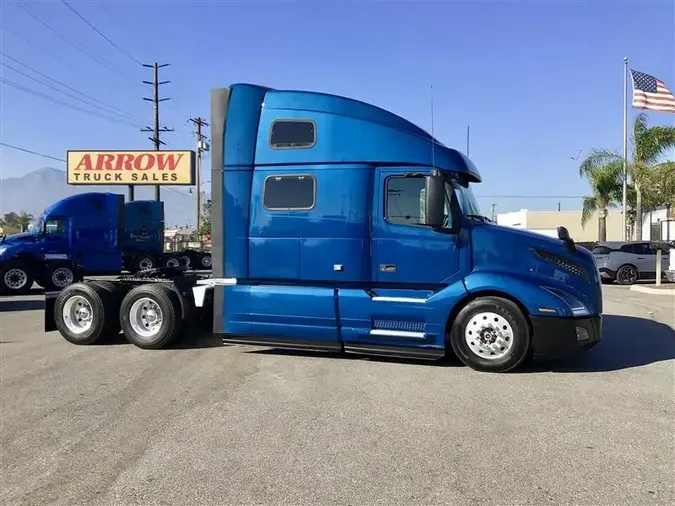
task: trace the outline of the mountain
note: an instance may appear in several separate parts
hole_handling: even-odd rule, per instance
[[[59,200],[72,195],[89,192],[109,192],[123,194],[127,198],[128,190],[126,186],[83,186],[67,185],[66,180],[66,172],[52,167],[45,167],[19,177],[0,179],[0,214],[25,211],[37,217],[45,208]],[[161,197],[165,204],[165,220],[167,227],[194,225],[196,220],[196,196],[185,187],[161,187]],[[147,187],[135,186],[135,200],[154,200],[154,187]]]

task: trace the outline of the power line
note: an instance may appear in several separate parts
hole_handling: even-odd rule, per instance
[[[86,114],[113,122],[134,127],[139,126],[117,118],[113,118],[82,108],[76,106],[59,100],[49,95],[35,91],[18,83],[0,77],[0,82],[4,83],[15,88],[43,99],[74,110],[82,112]]]
[[[136,84],[133,80],[121,73],[105,60],[93,54],[77,44],[73,42],[58,31],[49,23],[43,20],[28,9],[23,2],[19,3],[16,4],[30,16],[67,43],[99,64],[124,79]]]
[[[86,19],[75,9],[67,2],[65,0],[61,0],[64,5],[69,9],[97,33],[119,51],[126,56],[138,64],[142,66],[142,63],[132,55],[127,52],[120,47],[114,42],[101,32],[91,23]]]
[[[0,61],[0,64],[12,70],[17,73],[58,92],[75,99],[86,103],[91,106],[102,110],[107,113],[115,114],[123,117],[126,116],[130,118],[124,118],[142,122],[146,121],[144,118],[136,117],[130,113],[89,96],[42,73],[10,57],[4,53],[0,52],[1,55],[20,64],[38,74],[50,80],[55,82],[64,87],[72,90],[80,95],[89,99],[87,100],[80,97],[64,91],[57,88],[44,81],[38,79],[12,66]],[[102,104],[109,109],[116,109],[122,112],[117,112],[113,110],[105,110],[100,106],[88,100],[92,100]]]
[[[66,163],[66,160],[41,153],[23,148],[5,143],[0,141],[0,145],[13,149],[31,154],[43,157],[45,158],[62,162]]]

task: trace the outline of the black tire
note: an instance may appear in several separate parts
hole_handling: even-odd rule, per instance
[[[47,265],[39,284],[49,291],[59,291],[72,284],[81,280],[82,279],[77,268],[73,265],[67,262],[55,262]]]
[[[140,272],[144,270],[148,270],[156,268],[157,264],[155,259],[152,255],[140,254],[135,257],[133,263],[133,268],[134,272]]]
[[[639,278],[639,272],[637,268],[631,265],[622,265],[617,271],[616,276],[616,280],[618,284],[623,285],[631,285],[637,282]]]
[[[140,348],[147,349],[160,349],[167,346],[179,336],[182,328],[181,307],[179,296],[171,287],[160,284],[145,284],[134,288],[124,297],[120,309],[120,321],[122,330],[129,342]],[[134,315],[131,314],[134,304],[142,299],[148,299],[159,307],[161,314],[161,324],[155,334],[148,336],[141,335],[133,328],[137,321],[141,321],[148,328],[151,323],[146,323],[145,315],[139,315],[134,308]],[[152,306],[145,306],[139,309],[139,314],[144,309],[148,312],[152,310]]]
[[[35,279],[35,275],[29,263],[18,260],[9,260],[0,270],[0,292],[4,295],[24,295],[30,292]]]
[[[450,343],[455,354],[465,365],[479,371],[488,372],[505,372],[515,369],[525,361],[530,353],[531,336],[527,318],[516,304],[509,300],[493,296],[477,298],[470,302],[460,311],[452,325]],[[465,339],[465,333],[470,340],[473,332],[478,339],[474,341]],[[489,341],[495,347],[494,352],[487,348]],[[504,356],[489,357],[506,351]],[[503,328],[496,328],[496,323]],[[472,329],[477,326],[478,331]],[[499,349],[500,344],[504,345]]]
[[[54,310],[54,316],[57,330],[69,342],[79,345],[90,345],[115,335],[119,333],[119,325],[117,313],[118,308],[114,294],[99,282],[80,282],[69,285],[60,292],[55,301]],[[64,312],[68,313],[68,320],[78,315],[67,307],[68,302],[75,297],[85,299],[81,302],[76,299],[72,302],[74,308],[83,307],[84,312],[81,316],[87,317],[86,303],[90,307],[91,323],[89,327],[81,332],[75,332],[70,328],[64,316]]]
[[[96,285],[109,294],[108,296],[110,301],[110,310],[114,312],[112,317],[108,323],[109,329],[109,335],[116,336],[121,332],[121,328],[119,316],[119,312],[122,300],[124,295],[121,287],[117,284],[110,281],[102,280],[89,281],[89,285]]]
[[[212,263],[211,253],[204,253],[200,256],[199,261],[199,267],[202,269],[207,270],[211,270],[212,268]]]

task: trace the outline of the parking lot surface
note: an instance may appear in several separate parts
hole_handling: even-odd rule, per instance
[[[0,299],[1,505],[193,504],[236,505],[263,504],[314,505],[530,504],[619,505],[673,504],[675,467],[675,298],[642,294],[617,286],[605,286],[604,340],[589,353],[562,362],[533,366],[519,372],[499,375],[476,372],[452,362],[439,365],[282,352],[246,347],[223,347],[214,339],[192,340],[175,349],[147,352],[121,341],[81,348],[68,343],[56,333],[42,333],[41,295]]]

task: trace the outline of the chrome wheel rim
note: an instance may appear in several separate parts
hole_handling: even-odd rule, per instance
[[[465,341],[472,353],[482,358],[490,360],[502,359],[510,354],[513,348],[514,336],[513,330],[509,322],[502,316],[496,313],[490,312],[482,312],[473,316],[470,320],[465,329]]]
[[[66,267],[62,267],[55,270],[52,274],[52,282],[56,287],[63,288],[73,283],[74,279],[74,274],[72,270]]]
[[[172,258],[167,260],[166,265],[168,267],[177,267],[180,265],[178,259],[174,258]]]
[[[189,257],[186,255],[181,257],[182,262],[185,266],[189,267],[191,262]]]
[[[14,290],[18,290],[24,288],[28,281],[28,277],[27,273],[23,269],[17,268],[12,268],[7,271],[3,277],[4,283],[7,287]]]
[[[129,322],[134,332],[144,340],[150,340],[159,332],[162,326],[163,318],[162,311],[157,302],[150,298],[145,297],[139,299],[133,303],[129,311]]]
[[[84,296],[76,295],[66,300],[63,307],[62,314],[64,323],[70,332],[77,335],[85,332],[91,328],[93,320],[94,314],[91,304]]]
[[[140,260],[138,264],[140,270],[148,270],[152,268],[153,267],[153,263],[152,259],[145,257]]]
[[[203,266],[208,268],[211,267],[211,256],[204,256],[201,262]]]

